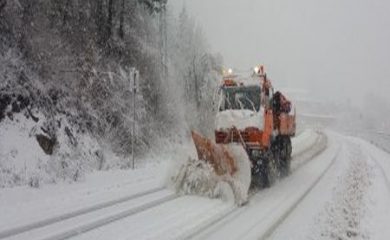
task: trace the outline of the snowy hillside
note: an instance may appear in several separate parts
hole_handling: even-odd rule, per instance
[[[0,0],[0,240],[155,240],[216,240],[220,239],[237,240],[390,240],[390,14],[390,2],[385,0],[369,1],[343,0],[312,1],[306,0],[287,1],[165,0],[52,0],[48,1]]]
[[[10,187],[18,185],[27,185],[38,187],[42,183],[83,180],[84,174],[98,170],[117,169],[128,169],[134,164],[129,160],[135,158],[139,167],[150,154],[165,153],[162,146],[176,143],[188,139],[189,129],[195,128],[206,134],[211,134],[214,112],[213,101],[221,60],[210,52],[200,30],[185,10],[178,16],[168,18],[164,1],[135,1],[126,3],[112,2],[108,5],[93,1],[83,2],[55,2],[1,1],[0,18],[0,157],[1,187]],[[166,18],[164,24],[157,15]],[[133,79],[137,79],[136,84],[132,84]]]

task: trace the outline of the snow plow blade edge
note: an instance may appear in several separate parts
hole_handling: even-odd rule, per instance
[[[215,143],[209,139],[204,137],[198,133],[192,130],[192,138],[194,142],[198,155],[198,159],[208,162],[214,169],[216,174],[220,176],[227,174],[232,176],[236,173],[237,169],[236,161],[232,155],[224,146]]]

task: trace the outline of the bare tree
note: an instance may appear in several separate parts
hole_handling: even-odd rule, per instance
[[[125,0],[122,0],[121,3],[120,19],[118,34],[121,39],[125,38],[124,37],[124,22],[125,6]]]

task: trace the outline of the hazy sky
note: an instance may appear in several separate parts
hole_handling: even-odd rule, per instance
[[[390,1],[386,0],[186,0],[169,0],[171,5],[178,11],[185,5],[189,12],[202,27],[213,51],[218,52],[223,56],[227,66],[245,70],[259,63],[265,64],[269,74],[276,86],[303,88],[308,89],[315,96],[325,97],[332,100],[348,99],[361,105],[368,93],[372,93],[386,97],[386,104],[390,104]]]

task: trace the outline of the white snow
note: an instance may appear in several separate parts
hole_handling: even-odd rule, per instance
[[[139,240],[148,239],[184,239],[187,234],[196,226],[208,221],[220,213],[231,209],[232,205],[228,203],[224,203],[220,200],[215,200],[194,196],[185,196],[147,210],[124,220],[112,223],[96,230],[88,232],[75,238],[77,240],[92,239],[96,240],[101,239],[135,239]]]
[[[171,165],[176,167],[177,172],[173,172],[168,182],[168,186],[172,186],[178,194],[187,195],[195,195],[204,196],[212,198],[220,198],[227,202],[233,202],[240,206],[248,200],[248,192],[251,181],[251,168],[249,159],[247,154],[241,145],[233,143],[225,146],[232,155],[236,159],[237,169],[233,176],[224,175],[220,176],[216,175],[211,165],[201,160],[190,158],[185,162],[180,165]]]
[[[97,227],[108,220],[106,219],[120,219],[125,212],[127,215],[135,214],[142,211],[147,207],[153,207],[154,205],[175,198],[174,193],[168,190],[161,190],[150,194],[119,203],[114,205],[99,209],[61,221],[53,223],[44,227],[39,228],[10,237],[9,240],[20,240],[27,239],[31,240],[48,239],[54,239],[70,237],[77,235],[91,228]]]
[[[175,191],[179,194],[184,195],[196,195],[209,197],[211,198],[218,197],[222,194],[226,197],[226,193],[221,193],[219,187],[217,186],[220,179],[215,173],[211,165],[202,160],[191,158],[189,158],[187,162],[184,163],[175,170],[177,170],[174,174],[170,176],[169,180],[167,183],[168,187],[173,187]]]
[[[18,227],[26,225],[49,218],[84,209],[88,207],[139,193],[153,189],[163,187],[165,174],[160,171],[166,168],[163,163],[156,165],[150,165],[142,169],[138,169],[134,171],[124,170],[119,170],[93,173],[86,176],[86,180],[83,182],[69,184],[65,182],[54,185],[44,185],[37,189],[26,187],[5,188],[0,190],[0,233],[6,229]]]
[[[311,129],[305,129],[305,130],[301,132],[298,136],[292,139],[292,154],[294,155],[298,155],[305,151],[305,150],[309,149],[316,143],[318,136],[318,135],[315,130]]]
[[[278,182],[272,187],[253,194],[249,199],[249,203],[239,208],[230,201],[197,196],[180,196],[153,206],[77,236],[73,235],[73,239],[182,239],[190,237],[194,239],[263,239],[267,237],[274,239],[336,239],[340,237],[347,240],[349,235],[358,239],[388,239],[390,233],[387,224],[390,220],[390,186],[389,182],[390,158],[388,154],[363,141],[333,133],[327,133],[328,139],[327,149],[309,161],[302,160],[306,153],[312,150],[317,150],[314,144],[318,144],[318,133],[308,129],[292,140],[296,150],[292,162],[292,174]],[[85,182],[72,184],[44,185],[40,190],[22,187],[0,190],[0,234],[5,230],[61,214],[125,196],[129,196],[164,186],[164,170],[169,166],[165,160],[158,164],[150,165],[134,171],[112,171],[88,175]],[[121,213],[125,209],[141,209],[151,201],[164,199],[174,193],[166,188],[160,193],[158,192],[114,206],[41,228],[22,235],[17,235],[12,239],[25,239],[23,236],[39,239],[44,236],[50,236],[74,229],[88,223],[104,220],[110,216]],[[243,154],[238,145],[233,147],[232,153]],[[249,179],[236,177],[243,183]]]
[[[118,165],[119,159],[109,150],[102,152],[99,144],[87,134],[77,134],[77,146],[71,144],[70,139],[66,134],[64,130],[65,126],[69,126],[66,120],[59,118],[57,122],[63,126],[58,131],[55,136],[58,143],[54,148],[52,155],[47,155],[40,146],[36,138],[37,134],[48,135],[44,132],[46,117],[37,111],[33,113],[40,121],[34,122],[31,118],[27,118],[21,114],[15,114],[13,121],[7,118],[0,123],[0,140],[0,155],[1,159],[0,164],[0,187],[11,187],[23,185],[30,185],[38,188],[41,184],[54,183],[65,180],[78,181],[82,180],[85,172],[90,172],[97,169],[104,170]],[[96,152],[101,152],[103,156],[98,156]]]
[[[203,161],[200,161],[190,156],[187,161],[182,161],[176,162],[171,165],[171,169],[167,183],[168,187],[172,187],[177,193],[187,195],[193,195],[206,196],[212,198],[220,198],[226,201],[234,202],[238,205],[244,204],[248,198],[248,192],[251,181],[251,164],[247,154],[241,144],[232,143],[230,144],[224,145],[237,161],[238,171],[232,176],[217,176],[214,172],[212,167]],[[292,140],[293,148],[293,157],[302,154],[305,150],[310,149],[313,145],[317,143],[318,135],[315,131],[309,129],[304,131],[297,137]]]
[[[79,211],[94,205],[105,203],[117,199],[141,193],[153,189],[163,187],[166,182],[167,170],[172,170],[172,163],[160,159],[160,161],[143,166],[143,168],[134,170],[117,170],[101,172],[97,172],[86,175],[85,181],[71,184],[65,182],[61,182],[54,185],[43,185],[38,189],[31,188],[26,186],[1,189],[0,194],[0,233],[7,230],[23,226],[72,212]],[[195,152],[194,147],[189,147],[185,144],[181,144],[183,145],[174,151],[175,156],[164,155],[164,157],[170,157],[175,164],[186,155],[194,156]],[[214,210],[220,209],[219,215],[233,208],[232,201],[227,201],[223,204],[219,199],[214,201],[207,198],[202,198],[202,202],[212,203]],[[237,189],[242,189],[239,196],[245,201],[246,195],[245,189],[248,187],[249,179],[244,176],[235,176],[237,180],[242,181],[242,187]],[[220,184],[218,191],[220,191],[231,200],[237,196],[227,196],[229,190],[231,191],[231,185],[228,184],[224,186]],[[232,146],[232,152],[239,155],[244,153],[240,146]],[[199,219],[206,218],[209,222],[217,216],[209,213],[204,216],[199,215]],[[201,198],[195,197],[184,197],[189,200],[188,205],[193,205],[193,201]],[[250,171],[246,161],[239,165],[239,167]],[[214,207],[222,204],[220,208]]]
[[[388,226],[390,219],[390,190],[387,176],[390,169],[389,155],[364,141],[339,135],[339,144],[343,148],[335,163],[324,177],[312,191],[297,207],[292,213],[276,230],[270,238],[275,239],[382,239],[389,239],[390,233]]]
[[[35,172],[40,164],[46,163],[51,158],[45,154],[39,145],[32,131],[37,128],[32,121],[25,121],[25,117],[20,115],[15,115],[14,121],[10,121],[8,118],[0,123],[0,139],[3,139],[0,143],[0,155],[1,159],[0,164],[0,171],[1,175],[0,182],[0,187],[14,186],[20,182],[24,182],[28,181],[28,178],[37,174]],[[13,178],[9,175],[15,176]]]
[[[338,142],[332,137],[328,148],[325,152],[311,161],[295,170],[290,176],[278,182],[270,188],[261,191],[255,194],[250,200],[249,204],[239,209],[210,228],[198,235],[195,239],[262,239],[269,234],[269,230],[276,226],[286,213],[293,210],[296,203],[303,197],[309,193],[312,187],[331,163],[338,151]],[[295,163],[293,159],[292,165],[293,169]]]
[[[243,109],[241,110],[228,110],[222,111],[217,113],[215,123],[217,130],[221,130],[233,128],[231,127],[236,126],[239,130],[243,130],[248,127],[256,127],[260,129],[264,129],[264,110],[261,108],[259,112]]]
[[[239,205],[245,203],[248,199],[248,192],[251,182],[251,164],[248,156],[241,144],[232,143],[227,145],[227,149],[232,155],[236,160],[237,168],[237,172],[233,176],[233,178],[231,182],[231,186],[233,190],[235,198],[235,202]]]

